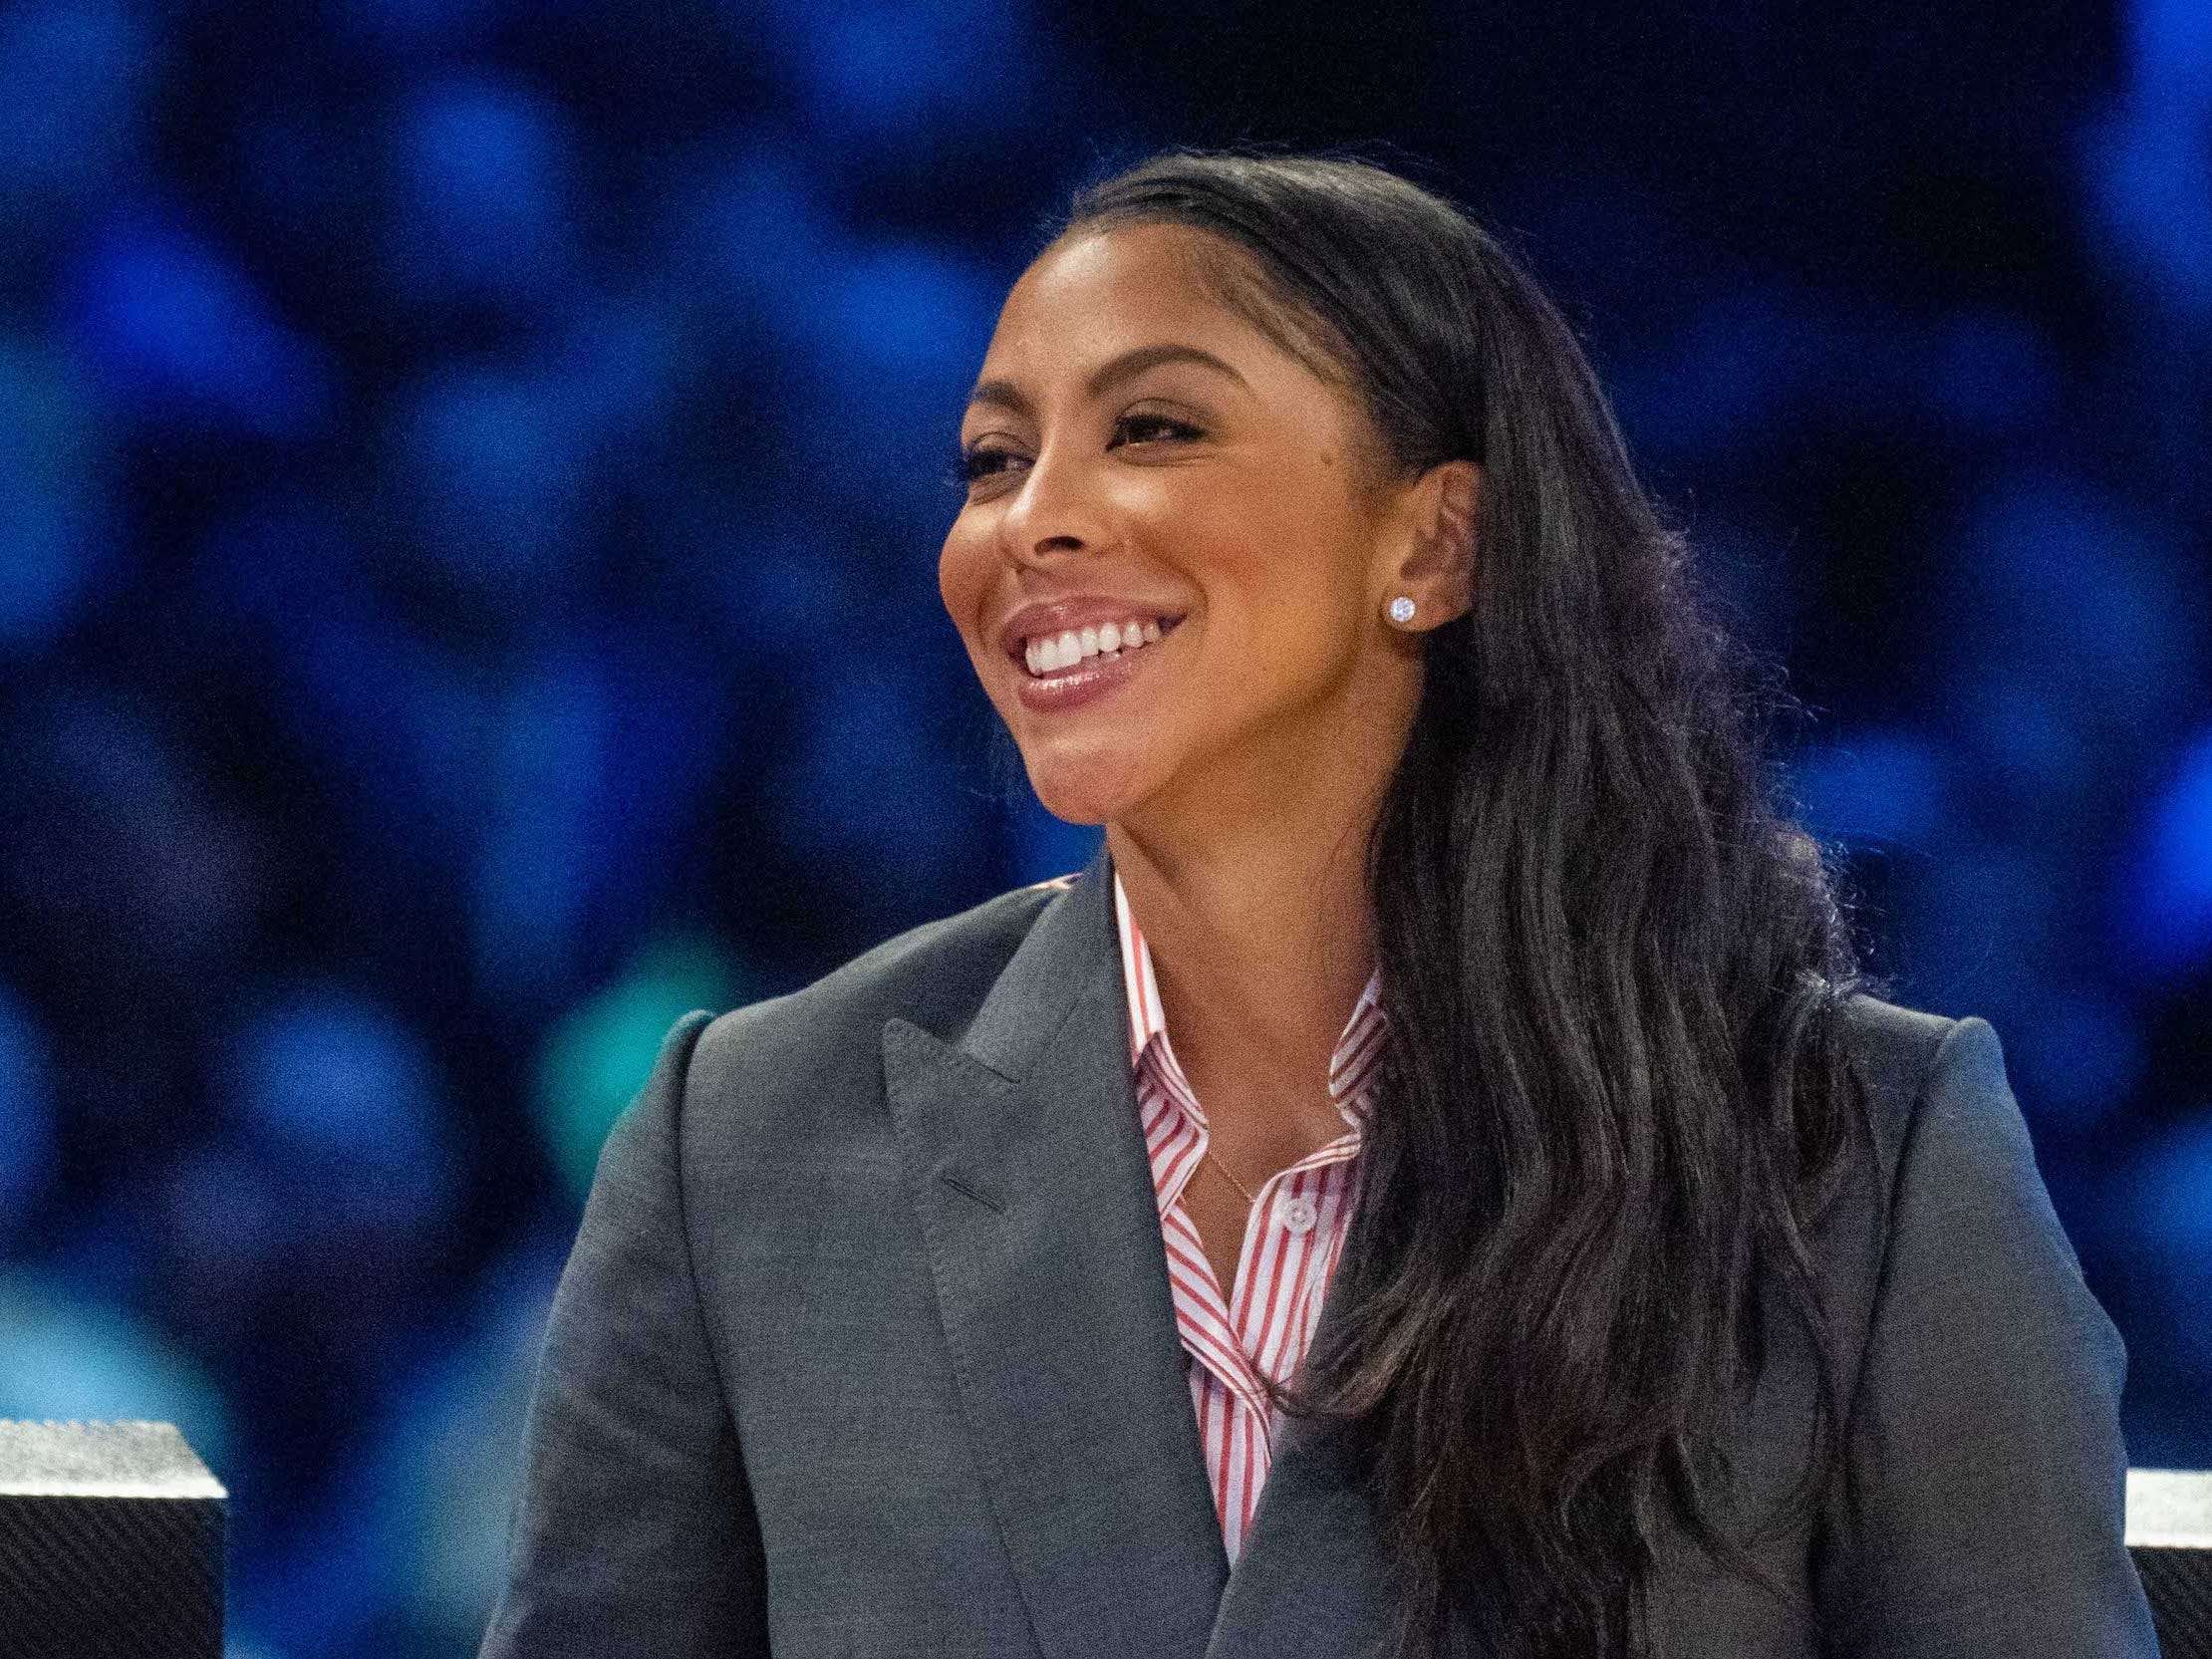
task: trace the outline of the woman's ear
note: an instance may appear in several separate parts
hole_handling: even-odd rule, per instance
[[[1462,458],[1437,464],[1413,484],[1410,507],[1412,531],[1396,569],[1389,597],[1404,595],[1416,601],[1415,618],[1411,626],[1417,629],[1439,626],[1466,613],[1473,604],[1477,526],[1484,471],[1478,464]]]

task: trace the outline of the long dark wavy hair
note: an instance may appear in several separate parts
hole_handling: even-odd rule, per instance
[[[1867,1106],[1842,1051],[1842,1001],[1888,988],[1864,968],[1837,858],[1792,822],[1769,755],[1778,713],[1797,712],[1774,667],[1743,647],[1634,473],[1614,417],[1572,330],[1519,262],[1461,206],[1395,172],[1346,155],[1184,151],[1163,153],[1079,192],[1055,236],[1143,221],[1200,229],[1196,273],[1221,299],[1362,404],[1383,446],[1375,464],[1406,477],[1459,457],[1482,465],[1473,610],[1429,634],[1419,709],[1368,845],[1367,877],[1392,1037],[1329,1325],[1281,1404],[1342,1422],[1364,1456],[1396,1579],[1393,1654],[1577,1659],[1648,1652],[1647,1595],[1659,1529],[1670,1516],[1729,1569],[1761,1576],[1719,1509],[1724,1427],[1763,1367],[1769,1302],[1800,1324],[1821,1364],[1809,1459],[1785,1507],[1804,1517],[1839,1468],[1843,1390],[1805,1240],[1862,1137]]]

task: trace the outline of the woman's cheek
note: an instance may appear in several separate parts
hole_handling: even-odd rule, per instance
[[[987,551],[978,548],[972,537],[963,536],[957,526],[941,550],[938,573],[940,598],[952,623],[980,666],[982,642],[978,633],[984,622],[979,613],[988,582]]]

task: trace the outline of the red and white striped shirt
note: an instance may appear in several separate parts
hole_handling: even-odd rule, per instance
[[[1170,1282],[1209,1477],[1230,1561],[1237,1560],[1269,1467],[1276,1419],[1258,1385],[1261,1376],[1287,1380],[1306,1352],[1348,1229],[1358,1177],[1361,1131],[1372,1110],[1369,1089],[1387,1025],[1379,999],[1379,971],[1371,975],[1341,1034],[1331,1060],[1329,1091],[1347,1131],[1268,1181],[1256,1193],[1241,1248],[1233,1305],[1223,1292],[1182,1196],[1209,1144],[1209,1122],[1171,1048],[1150,952],[1116,874],[1115,903],[1128,1006],[1135,1089],[1159,1205]]]

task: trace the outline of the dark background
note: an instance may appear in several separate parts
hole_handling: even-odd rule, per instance
[[[1075,184],[1164,143],[1356,142],[1458,196],[1525,255],[1587,340],[1647,476],[1806,703],[1783,775],[1815,831],[1849,852],[1902,1000],[1996,1024],[2056,1202],[2132,1354],[2125,1425],[2137,1465],[2212,1464],[2212,707],[2207,706],[2207,371],[2212,368],[2212,10],[2193,0],[2084,4],[1118,5],[951,2],[353,0],[272,5],[27,0],[0,13],[0,1415],[173,1418],[232,1489],[234,1653],[247,1659],[424,1659],[472,1652],[499,1569],[532,1345],[602,1138],[675,1015],[790,989],[894,931],[1080,863],[1091,845],[995,779],[988,713],[934,593],[960,407],[1006,287]]]

